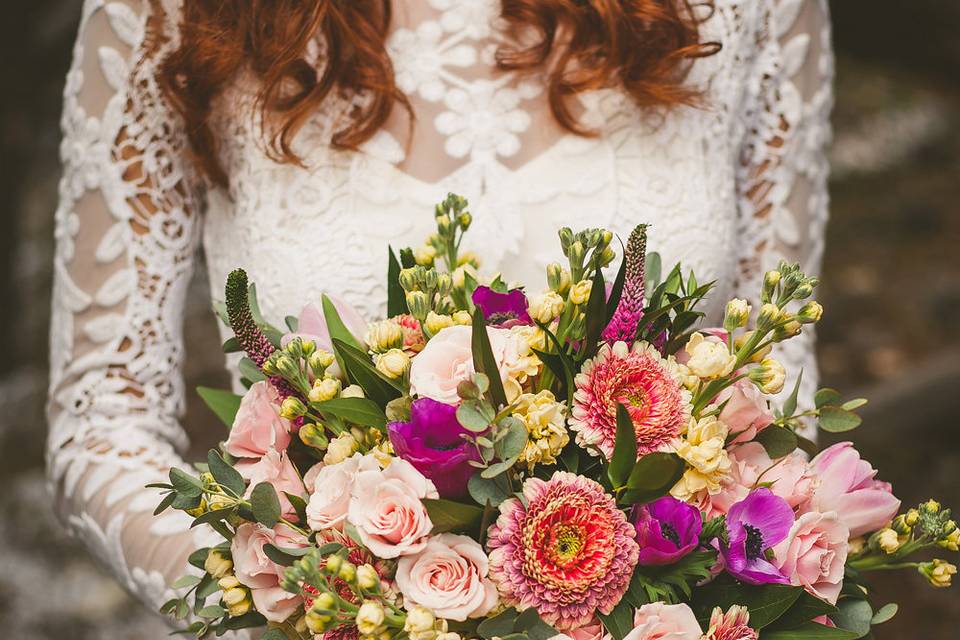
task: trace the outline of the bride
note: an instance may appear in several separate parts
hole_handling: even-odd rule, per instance
[[[556,228],[606,227],[624,236],[638,222],[649,222],[651,249],[717,283],[714,302],[758,290],[757,275],[781,258],[800,261],[809,273],[818,270],[827,205],[825,157],[833,64],[825,0],[541,0],[236,0],[86,0],[64,98],[62,160],[51,339],[49,478],[63,521],[133,594],[154,608],[169,597],[171,581],[185,572],[187,551],[198,546],[183,514],[151,515],[160,498],[143,485],[163,478],[186,444],[179,420],[184,404],[182,320],[187,286],[200,245],[215,296],[230,269],[243,266],[258,285],[264,314],[275,323],[324,291],[338,295],[371,319],[381,312],[387,246],[416,246],[430,230],[432,205],[451,191],[469,197],[475,223],[468,236],[484,252],[486,269],[539,286],[546,263],[556,258]],[[812,342],[808,337],[791,341],[786,369],[803,372],[807,397],[817,381]]]

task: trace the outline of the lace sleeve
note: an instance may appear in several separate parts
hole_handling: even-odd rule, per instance
[[[819,274],[828,209],[826,146],[831,136],[829,118],[833,97],[832,91],[833,61],[827,0],[776,0],[763,4],[764,16],[758,38],[755,67],[749,82],[745,137],[742,143],[738,183],[741,248],[738,293],[747,299],[758,295],[763,273],[782,259],[799,262],[808,274]],[[800,399],[801,406],[810,406],[818,380],[813,327],[806,326],[801,335],[782,344],[778,355],[789,372],[784,394],[791,390],[799,370],[803,371]]]
[[[180,163],[183,142],[156,86],[153,64],[168,40],[163,31],[172,19],[157,0],[142,3],[137,0],[85,0],[80,30],[65,88],[61,156],[63,170],[56,221],[55,277],[52,307],[48,458],[48,478],[60,518],[133,595],[155,610],[172,593],[168,585],[187,570],[186,556],[199,542],[188,530],[189,519],[179,512],[152,517],[159,495],[143,485],[165,478],[169,466],[183,464],[177,454],[187,443],[178,421],[184,399],[181,374],[183,306],[199,232],[196,191]]]

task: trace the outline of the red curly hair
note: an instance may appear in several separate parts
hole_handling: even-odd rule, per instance
[[[229,181],[217,155],[217,139],[209,123],[214,101],[242,69],[251,71],[260,83],[258,106],[274,125],[266,139],[268,152],[278,162],[301,163],[291,146],[296,133],[331,94],[362,94],[369,97],[350,114],[346,125],[331,136],[333,147],[352,150],[372,136],[384,123],[397,103],[410,112],[410,104],[396,85],[385,42],[391,20],[391,0],[191,0],[184,4],[180,46],[162,62],[159,78],[164,91],[183,118],[199,168],[218,185]],[[502,45],[496,54],[499,69],[526,72],[548,65],[547,86],[551,111],[560,125],[575,134],[590,135],[577,121],[567,99],[583,91],[619,85],[641,105],[693,104],[699,96],[682,83],[690,60],[717,52],[719,43],[701,43],[691,0],[501,0],[501,14],[511,33],[524,33],[524,45]],[[319,34],[325,44],[325,60],[320,71],[305,60],[306,47]]]

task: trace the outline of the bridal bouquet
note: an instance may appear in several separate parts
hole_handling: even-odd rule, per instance
[[[437,230],[421,248],[389,252],[387,318],[367,324],[346,306],[330,299],[308,306],[282,331],[263,321],[245,272],[235,271],[228,279],[221,315],[236,334],[223,347],[246,354],[238,367],[248,391],[242,396],[204,388],[199,392],[230,429],[227,441],[193,472],[172,469],[159,510],[180,508],[224,538],[220,545],[195,550],[190,560],[196,571],[173,585],[184,594],[163,606],[198,637],[261,626],[267,639],[504,640],[803,639],[861,638],[896,613],[896,604],[875,605],[865,574],[873,569],[914,568],[932,586],[947,587],[957,568],[944,560],[915,560],[915,554],[935,548],[957,552],[960,535],[949,511],[933,500],[907,510],[849,442],[820,450],[802,434],[815,425],[828,432],[848,432],[861,422],[854,411],[865,402],[823,388],[809,407],[798,407],[798,384],[781,404],[770,401],[784,387],[785,371],[770,350],[819,320],[822,308],[811,298],[817,281],[789,263],[765,274],[756,312],[742,299],[728,302],[721,328],[698,327],[704,314],[697,309],[712,287],[675,266],[662,278],[657,254],[647,255],[644,225],[629,236],[615,278],[608,285],[603,271],[616,263],[615,236],[604,229],[558,232],[563,261],[546,267],[546,289],[526,289],[480,275],[477,258],[458,249],[472,220],[465,199],[452,195],[435,208]]]

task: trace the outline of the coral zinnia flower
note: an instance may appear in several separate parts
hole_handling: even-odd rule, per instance
[[[672,358],[663,358],[657,350],[646,342],[639,342],[631,349],[623,342],[616,342],[613,346],[603,345],[594,358],[585,362],[575,381],[576,389],[570,428],[577,432],[577,443],[585,447],[597,447],[609,458],[613,453],[616,431],[616,405],[621,402],[626,407],[634,423],[639,455],[662,449],[679,435],[689,419],[690,393],[682,387],[679,369]]]
[[[588,623],[597,611],[607,615],[621,599],[627,588],[639,554],[635,530],[613,500],[597,482],[570,473],[557,471],[548,481],[530,477],[522,486],[525,503],[516,498],[507,499],[500,507],[500,515],[489,531],[490,573],[506,605],[535,608],[543,620],[561,630],[573,629]]]

